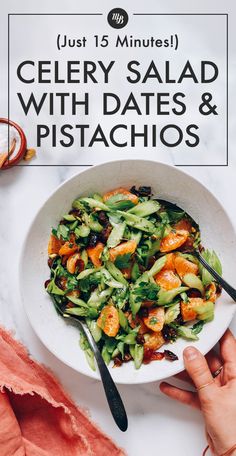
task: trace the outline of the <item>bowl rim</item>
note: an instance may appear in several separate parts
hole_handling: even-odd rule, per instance
[[[55,356],[58,360],[78,373],[87,377],[101,381],[101,380],[98,370],[94,371],[91,370],[87,373],[81,371],[73,366],[69,361],[62,359],[54,349],[48,347],[46,343],[42,338],[31,319],[28,313],[26,302],[24,298],[22,281],[21,278],[21,274],[23,269],[24,255],[25,248],[27,243],[28,237],[35,222],[35,220],[48,202],[62,187],[66,186],[68,182],[87,172],[91,169],[97,169],[101,168],[105,165],[111,165],[114,163],[126,163],[131,162],[152,163],[156,165],[160,165],[172,169],[176,169],[177,173],[183,174],[194,181],[198,185],[208,192],[220,207],[226,215],[233,232],[236,240],[236,230],[227,211],[219,200],[215,196],[204,184],[194,177],[181,169],[177,168],[173,165],[159,161],[143,159],[128,158],[126,159],[122,159],[106,161],[92,166],[84,170],[74,174],[65,180],[54,189],[40,206],[31,221],[25,235],[21,248],[18,266],[18,271],[20,296],[23,303],[23,307],[29,322],[35,333],[46,349]],[[131,381],[124,381],[120,379],[114,381],[118,384],[144,384],[159,381],[155,376],[151,376],[151,378],[139,379],[131,379]],[[179,373],[184,370],[184,364],[183,359],[179,359],[179,366],[171,376]],[[214,347],[217,343],[219,339],[218,336],[211,339],[211,347]],[[236,310],[236,306],[234,306],[234,310],[229,317],[227,327],[229,326]],[[211,348],[207,348],[200,350],[204,356]],[[162,379],[170,377],[169,375],[162,378]],[[192,344],[190,340],[188,344]]]

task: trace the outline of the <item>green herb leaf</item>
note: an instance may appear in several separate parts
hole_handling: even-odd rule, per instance
[[[123,255],[118,255],[116,258],[115,263],[114,263],[116,267],[120,269],[127,268],[129,267],[130,263],[131,255],[132,254],[128,253]]]
[[[193,325],[191,329],[192,329],[192,331],[195,335],[200,333],[202,330],[204,325],[204,321],[199,321]]]
[[[68,226],[63,224],[59,224],[57,230],[57,235],[58,239],[68,240],[69,238],[69,233],[70,231]]]

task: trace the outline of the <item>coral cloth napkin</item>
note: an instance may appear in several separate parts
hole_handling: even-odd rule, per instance
[[[44,367],[30,359],[25,348],[13,338],[11,334],[0,327],[0,456],[112,456],[124,456],[124,452],[120,449],[89,420],[85,413],[78,408],[64,391],[53,375]]]

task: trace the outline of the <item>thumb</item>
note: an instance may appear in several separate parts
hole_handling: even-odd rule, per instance
[[[217,387],[215,383],[205,358],[195,347],[190,346],[185,349],[183,353],[184,359],[185,367],[190,377],[193,381],[197,389],[199,389],[199,398],[209,397],[209,393],[210,394],[215,391]],[[201,389],[202,385],[205,387]]]

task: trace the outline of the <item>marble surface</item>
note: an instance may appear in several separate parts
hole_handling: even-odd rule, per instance
[[[21,246],[30,223],[39,208],[52,191],[67,178],[79,171],[77,167],[50,167],[20,167],[0,173],[0,250],[1,254],[0,277],[0,322],[6,327],[15,331],[16,336],[27,346],[32,356],[51,368],[77,403],[89,411],[91,416],[107,434],[126,450],[128,456],[143,456],[143,454],[168,454],[195,456],[200,456],[205,445],[204,431],[200,414],[171,401],[160,393],[156,383],[128,386],[123,385],[119,387],[126,406],[129,418],[129,430],[124,435],[116,428],[110,416],[101,387],[100,382],[85,377],[65,366],[52,355],[42,344],[34,333],[26,317],[19,294],[18,267]],[[235,178],[236,162],[232,152],[230,156],[230,166],[223,168],[205,168],[189,167],[184,170],[196,177],[212,191],[230,213],[233,221],[236,226],[236,206],[232,196],[236,194],[236,182]],[[173,163],[173,156],[168,152],[147,152],[147,158]],[[222,2],[200,1],[197,8],[207,11],[207,9],[220,10]],[[32,2],[21,1],[21,11],[32,11]],[[35,10],[50,11],[47,1],[41,1]],[[64,11],[63,2],[51,2],[51,9]],[[18,3],[9,0],[8,5],[9,12],[19,10]],[[5,92],[1,94],[4,109],[0,116],[7,116]],[[172,1],[168,3],[168,11],[176,10],[176,2]],[[189,2],[183,0],[180,10],[189,10]],[[108,157],[100,153],[95,162],[104,162]],[[72,11],[75,5],[74,1],[68,1],[66,7]],[[150,1],[150,11],[154,11],[157,2]],[[230,120],[230,130],[233,134],[235,119]],[[232,328],[236,333],[236,318],[232,323]],[[6,79],[1,74],[1,82],[6,85]],[[125,152],[126,156],[134,157],[134,153]],[[1,48],[4,60],[6,57],[5,49]],[[24,119],[17,117],[18,123],[24,123]],[[90,10],[94,9],[94,4],[88,4]],[[230,9],[230,2],[226,2],[227,8]],[[5,21],[0,33],[5,30]],[[103,2],[105,7],[109,2]],[[220,225],[213,229],[220,229]],[[143,9],[141,4],[139,10]]]

